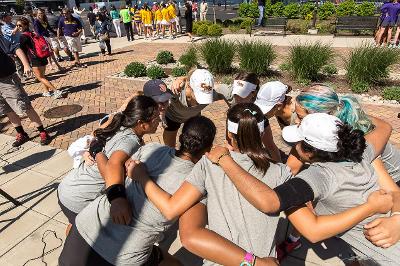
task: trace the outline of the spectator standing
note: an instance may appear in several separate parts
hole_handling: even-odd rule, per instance
[[[94,37],[95,37],[95,30],[96,16],[94,12],[93,13],[93,8],[91,7],[89,7],[89,11],[87,15],[88,23],[89,21],[90,30]]]
[[[190,42],[194,41],[193,40],[192,33],[193,19],[192,6],[188,3],[190,2],[186,2],[185,5],[185,14],[186,28],[186,32],[188,35],[190,39]]]
[[[21,33],[20,40],[20,47],[21,49],[29,60],[33,71],[37,79],[45,86],[46,90],[43,94],[44,97],[49,97],[53,96],[56,100],[57,99],[62,97],[62,92],[56,89],[53,84],[46,79],[45,74],[46,66],[48,63],[48,55],[39,54],[37,47],[39,42],[42,46],[40,48],[41,50],[50,49],[42,36],[43,42],[44,43],[40,43],[40,39],[37,39],[38,36],[30,31],[29,21],[26,17],[22,17],[17,20],[17,25],[18,29]]]
[[[196,0],[194,2],[193,0],[192,6],[192,10],[193,16],[195,21],[197,21],[198,5]]]
[[[99,40],[99,44],[101,51],[102,55],[105,55],[105,49],[107,48],[108,55],[111,55],[111,51],[110,36],[111,26],[109,22],[104,15],[100,12],[96,15],[96,18],[98,22],[96,32],[97,35]]]
[[[68,44],[63,33],[62,32],[58,38],[57,36],[57,32],[55,36],[50,36],[50,43],[58,62],[61,62],[65,60],[60,56],[59,50],[60,52],[61,48],[68,56],[70,61],[72,61],[73,57],[71,52],[68,47]],[[46,14],[47,19],[49,27],[56,30],[58,28],[58,24],[60,19],[60,17],[55,15],[54,14],[50,8],[48,8]]]
[[[208,11],[208,5],[206,1],[207,0],[202,0],[202,3],[200,5],[200,21],[204,21],[206,20],[206,16]]]
[[[120,10],[120,15],[122,19],[127,37],[128,41],[134,40],[133,30],[132,25],[132,21],[131,12],[129,11],[129,7],[127,4],[124,8]]]
[[[10,13],[4,13],[3,15],[2,13],[1,19],[3,23],[1,26],[1,31],[5,39],[10,42],[14,43],[18,43],[19,41],[19,37],[18,30],[15,25],[15,24],[12,23],[12,14]]]
[[[265,4],[265,0],[258,0],[259,17],[258,20],[257,26],[262,26],[262,22],[264,15],[264,9],[266,2]]]
[[[180,9],[176,1],[174,0],[173,3],[175,9],[175,13],[176,17],[175,16],[176,28],[176,32],[178,33],[182,33],[182,30],[180,22],[181,12],[180,14]]]
[[[85,9],[82,9],[82,10],[78,7],[74,6],[76,7],[73,7],[73,17],[77,18],[81,24],[82,25],[82,29],[81,36],[80,35],[81,40],[85,42],[85,43],[87,42],[84,30],[84,23],[82,18],[81,15]]]
[[[18,44],[13,44],[5,39],[4,36],[0,36],[0,65],[2,66],[0,69],[0,115],[6,115],[17,132],[16,139],[12,146],[17,147],[29,140],[29,136],[23,129],[19,115],[26,114],[31,121],[35,124],[40,134],[41,144],[46,146],[50,141],[50,137],[44,129],[41,119],[30,103],[29,98],[22,86],[21,81],[16,73],[16,69],[13,59],[8,55],[16,55],[21,61],[24,67],[24,71],[25,75],[30,76],[32,72],[29,62],[23,51],[19,48]]]
[[[82,32],[82,25],[79,20],[72,16],[71,11],[67,8],[63,8],[62,13],[63,17],[59,20],[58,31],[57,36],[60,37],[61,32],[63,32],[67,41],[70,50],[74,56],[74,65],[77,67],[83,67],[80,63],[79,52],[83,51],[82,50],[82,46],[79,37]]]
[[[113,5],[112,4],[110,14],[113,24],[115,28],[116,32],[118,38],[122,37],[120,25],[121,21],[120,19],[120,15],[118,11],[117,11],[115,6]]]

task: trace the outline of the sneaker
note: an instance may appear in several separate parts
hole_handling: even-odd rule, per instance
[[[46,131],[42,132],[41,131],[39,135],[40,137],[40,144],[42,145],[46,145],[50,143],[51,142],[51,138],[50,137]]]
[[[57,57],[57,62],[63,62],[64,60],[64,58],[60,57],[58,59]]]
[[[169,39],[172,40],[175,38],[172,36],[170,36]]]
[[[17,133],[16,138],[17,139],[13,142],[12,146],[14,147],[18,147],[20,146],[29,140],[29,136],[25,133]]]
[[[295,250],[299,249],[302,245],[299,239],[297,242],[292,242],[289,240],[285,240],[284,242],[278,245],[277,246],[276,251],[277,249],[277,258],[279,262],[280,262],[290,253]]]
[[[46,92],[45,92],[41,95],[44,97],[50,97],[54,94],[53,93],[48,91]]]
[[[53,97],[56,99],[58,99],[62,97],[63,95],[63,94],[60,90],[56,90],[53,94]]]

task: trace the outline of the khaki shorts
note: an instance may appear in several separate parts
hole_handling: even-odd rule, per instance
[[[19,115],[25,115],[27,110],[32,108],[29,98],[27,94],[24,90],[21,83],[20,79],[16,73],[4,78],[0,78],[0,115],[4,115],[13,111]]]
[[[62,50],[68,47],[68,44],[64,36],[60,36],[59,40],[57,37],[46,37],[46,39],[51,46],[52,49],[55,49]]]
[[[80,39],[80,37],[75,37],[65,36],[66,40],[68,44],[68,46],[71,52],[82,52],[82,47]]]

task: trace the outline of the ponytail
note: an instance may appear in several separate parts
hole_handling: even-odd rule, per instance
[[[336,114],[333,114],[336,116],[343,122],[353,127],[353,129],[357,129],[360,130],[366,134],[375,128],[371,121],[366,114],[362,109],[358,101],[355,97],[349,95],[347,96],[340,97],[340,102],[338,110]]]
[[[121,127],[129,128],[133,128],[137,125],[139,121],[144,122],[149,122],[157,111],[159,106],[157,104],[152,98],[145,96],[140,95],[131,99],[124,110],[115,114],[112,118],[112,121],[104,128],[99,128],[94,131],[94,136],[104,143],[112,137],[119,131]]]
[[[270,161],[268,153],[264,148],[262,143],[260,129],[259,131],[258,123],[262,122],[265,119],[260,109],[255,104],[251,103],[243,103],[241,104],[237,104],[230,108],[227,115],[228,120],[238,124],[237,134],[233,134],[238,146],[239,151],[249,156],[252,161],[257,169],[265,174],[268,169],[270,165],[269,161]]]

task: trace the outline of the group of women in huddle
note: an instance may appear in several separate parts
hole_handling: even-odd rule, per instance
[[[349,97],[340,97],[329,87],[318,84],[305,89],[294,98],[288,95],[290,88],[277,80],[261,85],[256,75],[249,73],[239,74],[232,84],[214,84],[214,78],[207,70],[197,69],[186,77],[178,78],[171,86],[171,92],[161,80],[151,80],[144,85],[143,92],[134,96],[117,112],[109,116],[107,121],[95,131],[83,161],[64,178],[58,189],[59,204],[71,223],[65,244],[59,259],[59,265],[183,265],[159,245],[168,234],[173,224],[178,223],[180,239],[184,247],[204,260],[204,265],[276,265],[276,234],[280,212],[285,212],[289,220],[301,235],[312,242],[318,242],[337,235],[351,246],[352,252],[341,251],[341,259],[347,262],[354,258],[370,260],[383,265],[397,265],[400,258],[400,203],[398,182],[400,178],[400,154],[398,149],[388,142],[392,127],[382,120],[365,114],[356,99]],[[217,128],[211,120],[201,115],[201,110],[214,101],[224,99],[229,106],[226,119],[226,147],[212,147]],[[284,156],[274,144],[269,122],[275,116],[282,128],[282,138],[293,147],[288,156]],[[155,132],[161,121],[164,127],[164,145],[157,143],[143,144],[142,136]],[[175,148],[176,135],[182,123],[182,129],[178,138],[179,148]]]

